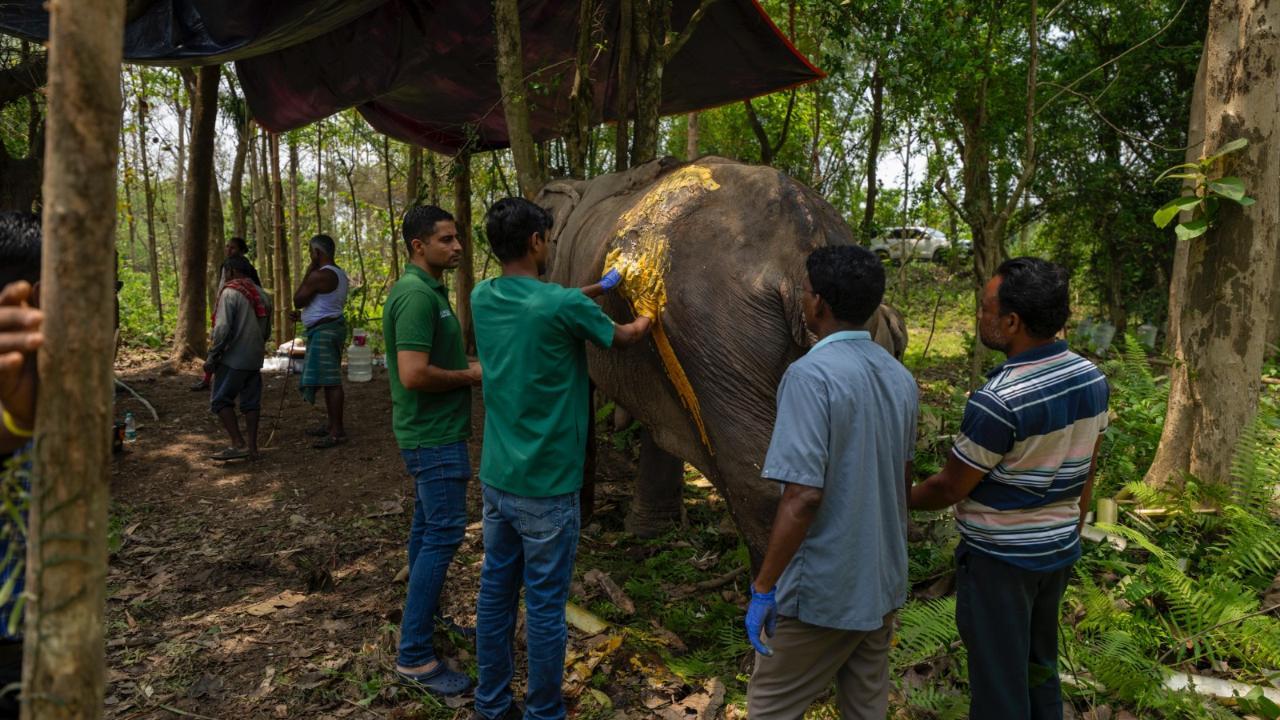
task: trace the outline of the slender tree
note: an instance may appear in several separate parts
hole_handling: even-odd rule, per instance
[[[515,162],[519,189],[524,197],[532,199],[545,183],[545,176],[538,160],[535,144],[530,128],[528,90],[523,64],[522,44],[518,0],[494,0],[494,18],[496,35],[498,76],[511,151]]]
[[[37,438],[28,530],[27,597],[25,612],[22,719],[98,718],[102,716],[105,669],[104,615],[105,611],[109,474],[112,389],[114,238],[116,218],[116,170],[121,110],[120,78],[125,0],[52,0],[48,3],[49,27],[48,139],[44,161],[42,290],[45,342],[37,357],[40,378]]]
[[[217,91],[220,74],[220,66],[212,65],[199,68],[192,98],[193,129],[188,172],[190,187],[184,205],[187,216],[184,224],[180,273],[178,322],[175,332],[172,360],[176,365],[193,357],[202,358],[207,353],[206,272],[209,238],[209,213],[213,172],[213,153],[216,133]]]
[[[471,154],[463,150],[454,159],[454,214],[460,242],[462,246],[462,259],[456,275],[456,304],[455,311],[463,331],[464,343],[468,353],[475,353],[475,340],[470,298],[475,281],[474,273],[473,240],[471,217]]]
[[[290,274],[289,251],[286,242],[286,235],[283,191],[279,160],[279,136],[275,133],[268,133],[268,149],[271,179],[271,210],[275,263],[274,285],[276,289],[275,314],[275,333],[277,345],[283,344],[287,338],[293,335],[289,321],[290,305],[285,299],[292,287]]]
[[[137,85],[137,97],[136,130],[138,155],[142,168],[142,179],[147,225],[147,246],[149,262],[149,274],[151,299],[161,326],[165,323],[160,284],[160,272],[157,247],[155,199],[147,145],[147,123],[149,107],[147,97],[147,82],[145,70],[138,70],[136,75]]]

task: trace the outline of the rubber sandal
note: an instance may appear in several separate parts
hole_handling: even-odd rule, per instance
[[[312,447],[316,449],[326,449],[331,448],[346,442],[346,436],[333,436],[329,435],[312,444]]]
[[[211,454],[210,459],[217,461],[226,461],[244,459],[249,458],[249,453],[247,449],[241,448],[230,447]]]
[[[428,672],[419,674],[411,674],[396,670],[396,674],[403,683],[420,688],[437,695],[448,696],[460,695],[471,689],[472,684],[470,678],[466,675],[452,670],[441,660],[434,669]]]

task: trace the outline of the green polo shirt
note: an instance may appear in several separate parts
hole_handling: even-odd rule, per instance
[[[576,289],[543,282],[532,277],[499,277],[479,283],[472,294],[472,308],[478,353],[483,367],[485,422],[480,478],[485,484],[524,497],[547,497],[576,491],[581,488],[586,441],[593,424],[589,416],[587,367],[584,340],[608,349],[613,341],[614,323],[595,302]]]
[[[383,329],[393,409],[393,431],[400,449],[414,449],[444,445],[467,439],[470,434],[471,388],[465,386],[442,392],[429,392],[407,389],[401,384],[398,371],[397,352],[404,350],[429,353],[429,364],[448,370],[466,370],[468,366],[460,324],[450,306],[446,289],[439,281],[417,266],[409,264],[404,275],[393,286],[383,308]]]

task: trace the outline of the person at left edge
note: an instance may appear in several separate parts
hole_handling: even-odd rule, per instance
[[[463,252],[452,214],[429,204],[408,209],[402,221],[402,232],[409,259],[404,275],[394,284],[382,311],[392,406],[393,431],[407,469],[415,484],[415,507],[408,545],[410,574],[402,621],[396,672],[400,679],[440,695],[458,695],[471,686],[468,676],[449,669],[438,655],[432,637],[448,568],[465,534],[467,485],[471,476],[467,442],[471,431],[471,387],[481,384],[480,364],[467,361],[461,326],[451,306],[443,279],[446,271],[458,268]]]
[[[39,308],[41,229],[39,217],[28,213],[0,212],[0,413],[4,417],[0,427],[0,477],[6,477],[11,470],[29,471],[31,440],[35,426],[37,378],[36,350],[43,344],[42,324],[43,316]],[[6,586],[12,576],[14,584],[8,597],[0,607],[0,719],[19,718],[19,705],[16,692],[3,692],[3,688],[22,682],[22,613],[17,614],[15,626],[9,626],[15,604],[24,591],[24,578],[19,560],[26,556],[25,539],[6,512],[0,518],[0,558],[11,557],[11,562],[0,564],[0,586]],[[8,467],[14,461],[22,464],[17,468]],[[11,556],[8,548],[15,545]]]

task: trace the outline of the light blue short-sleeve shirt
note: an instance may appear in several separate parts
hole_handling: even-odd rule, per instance
[[[822,501],[807,536],[777,582],[778,613],[813,625],[865,632],[882,627],[883,616],[905,604],[908,587],[905,463],[913,458],[918,410],[918,386],[907,369],[862,331],[844,331],[826,337],[786,370],[777,394],[777,418],[762,474],[765,479],[822,488]]]

